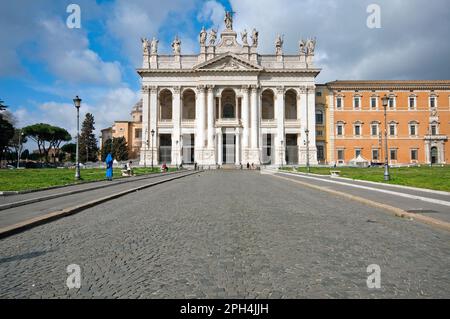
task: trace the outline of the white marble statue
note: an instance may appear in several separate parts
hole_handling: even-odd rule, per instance
[[[143,53],[144,55],[148,55],[149,49],[149,42],[147,38],[141,38]]]
[[[300,54],[302,55],[306,54],[306,42],[303,38],[299,43],[300,50]]]
[[[258,31],[254,28],[252,32],[252,43],[253,47],[257,47],[258,45],[258,35],[259,35]]]
[[[246,29],[244,29],[244,30],[241,34],[241,38],[244,46],[248,46],[248,35]]]
[[[307,54],[310,55],[314,55],[316,43],[316,38],[312,38],[307,41],[306,50],[307,48]]]
[[[176,36],[176,37],[172,43],[172,46],[173,52],[175,55],[179,55],[181,51],[181,42],[178,38],[178,36]]]
[[[226,11],[224,20],[225,24],[227,30],[232,30],[233,28],[233,23],[232,12],[228,11]]]
[[[209,44],[210,46],[214,46],[215,44],[215,42],[217,38],[217,31],[213,29],[211,29],[210,35],[210,39]]]
[[[154,36],[151,42],[151,54],[157,54],[158,48],[159,39],[158,41]]]
[[[276,51],[276,55],[281,55],[282,53],[282,47],[284,42],[282,36],[278,34],[277,37],[276,42],[275,40]]]
[[[201,47],[202,46],[205,46],[207,37],[207,33],[204,27],[205,26],[203,26],[199,36],[200,40],[199,39]]]

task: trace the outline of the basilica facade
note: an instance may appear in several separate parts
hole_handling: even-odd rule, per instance
[[[142,144],[140,158],[141,164],[160,163],[175,165],[196,163],[201,166],[213,167],[225,165],[291,165],[305,164],[309,158],[310,164],[317,164],[317,154],[315,130],[315,79],[321,70],[313,65],[316,39],[300,40],[297,55],[287,55],[283,53],[283,39],[278,35],[274,47],[274,55],[258,54],[258,30],[243,30],[238,34],[233,28],[232,16],[228,12],[225,17],[225,28],[220,35],[214,29],[207,33],[203,28],[199,35],[199,55],[182,55],[182,42],[176,37],[172,44],[173,55],[158,55],[158,39],[142,39],[143,48],[143,65],[137,71],[142,80]]]

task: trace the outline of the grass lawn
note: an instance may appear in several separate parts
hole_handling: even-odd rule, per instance
[[[390,173],[391,179],[388,183],[415,187],[446,191],[450,191],[450,166],[446,166],[442,167],[438,166],[433,167],[425,166],[415,167],[390,168]],[[311,167],[311,173],[323,175],[330,175],[330,170],[335,170],[340,171],[340,176],[355,179],[372,181],[377,182],[384,182],[384,167],[362,168],[338,167],[337,168]],[[301,167],[296,170],[302,172],[307,172],[306,167]],[[285,168],[288,170],[293,170],[289,168]]]
[[[75,170],[66,168],[62,169],[50,169],[23,169],[19,170],[11,169],[4,169],[0,170],[0,191],[18,191],[45,188],[55,186],[59,186],[78,183],[74,180]],[[103,180],[105,179],[105,169],[81,169],[80,171],[82,180],[80,182]],[[152,167],[146,168],[133,168],[134,174],[139,175],[152,173]],[[121,168],[114,168],[114,177],[117,178],[121,177]],[[160,167],[154,167],[153,172],[160,172]]]

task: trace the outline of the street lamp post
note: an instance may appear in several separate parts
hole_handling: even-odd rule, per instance
[[[178,145],[179,141],[177,139],[176,143],[176,147],[175,158],[176,166],[176,170],[178,170]]]
[[[144,168],[146,168],[146,157],[148,150],[149,143],[148,138],[148,130],[146,127],[145,132],[145,142],[144,159]]]
[[[390,178],[389,168],[388,157],[388,148],[387,121],[387,108],[389,101],[389,99],[386,94],[382,99],[382,102],[384,110],[384,124],[385,132],[384,130],[385,140],[385,151],[384,180],[389,182]]]
[[[153,137],[154,137],[155,132],[152,128],[151,133],[152,138],[151,141],[151,158],[152,172],[154,168],[153,161],[153,153],[154,141]]]
[[[74,104],[77,110],[77,134],[76,153],[76,165],[75,178],[76,180],[80,180],[81,176],[80,175],[79,154],[79,109],[81,105],[81,101],[82,101],[77,95],[73,100]]]
[[[306,91],[306,127],[305,131],[306,137],[306,162],[307,172],[310,173],[310,165],[309,146],[309,118],[308,111],[309,107],[308,106],[308,101],[309,89],[307,86]]]
[[[19,144],[18,152],[17,169],[19,169],[20,165],[20,158],[22,147],[22,139],[24,134],[21,128],[19,136],[19,141],[18,146]]]

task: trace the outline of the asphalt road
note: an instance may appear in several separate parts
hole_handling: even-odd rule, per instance
[[[0,241],[0,298],[49,298],[236,298],[392,298],[450,298],[450,234],[417,222],[394,217],[380,210],[253,171],[210,171],[163,184],[105,203],[82,212],[4,239]],[[66,266],[77,263],[81,268],[81,289],[68,289]],[[366,268],[372,264],[378,264],[381,269],[381,289],[368,289],[366,282],[368,275]]]

